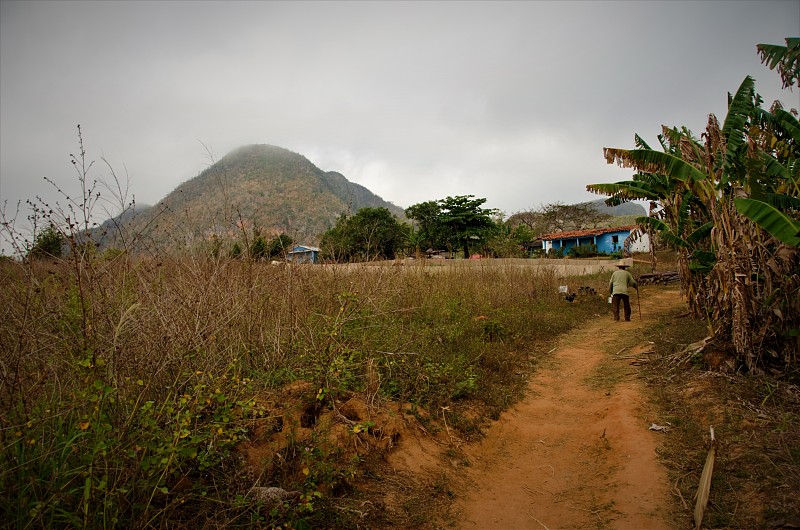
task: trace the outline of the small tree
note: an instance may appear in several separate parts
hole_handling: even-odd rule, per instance
[[[61,258],[63,251],[64,237],[52,224],[35,236],[34,242],[26,256],[30,259]]]
[[[441,208],[438,201],[427,201],[413,205],[406,209],[406,216],[416,222],[416,244],[420,249],[424,246],[435,248],[445,245],[439,218],[441,214]]]
[[[291,237],[285,234],[282,234],[277,237],[270,240],[268,247],[268,258],[283,258],[291,248],[293,241]]]
[[[367,261],[375,259],[392,259],[403,240],[403,227],[387,208],[362,208],[352,218],[343,214],[337,221],[336,225],[324,233],[321,239],[321,246],[326,257],[336,260],[345,261],[350,261],[354,260]]]
[[[250,247],[250,257],[255,260],[258,260],[266,258],[268,254],[267,243],[261,235],[256,235],[253,240]]]
[[[527,257],[526,244],[530,243],[535,237],[530,229],[525,225],[519,225],[514,227],[507,222],[498,225],[498,227],[486,244],[487,249],[496,257],[512,258],[521,257]]]

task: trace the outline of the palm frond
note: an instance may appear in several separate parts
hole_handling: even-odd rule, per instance
[[[760,172],[763,176],[773,180],[781,180],[789,178],[789,169],[781,163],[769,153],[763,151],[759,153],[758,158],[763,165]]]
[[[668,225],[659,219],[654,217],[638,217],[636,220],[637,224],[646,228],[649,228],[658,233],[660,239],[676,248],[680,248],[687,247],[687,242],[672,231]]]
[[[630,200],[641,200],[645,199],[652,200],[657,200],[658,196],[644,188],[635,181],[623,181],[618,183],[596,184],[590,184],[586,186],[587,191],[598,194],[605,195],[609,195],[623,202]]]
[[[757,50],[761,57],[762,64],[766,64],[770,69],[774,69],[779,64],[786,54],[787,50],[786,46],[766,44],[757,44]]]
[[[641,172],[661,174],[683,182],[694,182],[706,179],[706,174],[687,162],[671,154],[645,149],[630,150],[610,148],[604,148],[604,153],[607,163],[615,163],[622,167],[634,168]]]
[[[777,193],[767,193],[764,202],[783,212],[790,210],[800,211],[800,198],[798,197]]]

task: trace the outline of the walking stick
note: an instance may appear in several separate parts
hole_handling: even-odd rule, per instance
[[[639,291],[638,286],[636,290],[637,292],[637,302],[640,319],[642,318],[641,311],[641,307]]]

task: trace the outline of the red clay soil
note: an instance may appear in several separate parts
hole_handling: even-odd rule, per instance
[[[648,403],[634,359],[646,357],[647,343],[643,343],[639,332],[655,314],[682,304],[677,291],[652,291],[642,298],[641,319],[634,304],[633,322],[614,322],[607,313],[563,339],[530,381],[526,398],[502,415],[486,432],[481,443],[459,446],[465,465],[452,461],[448,471],[456,501],[450,512],[455,516],[455,527],[467,529],[667,529],[673,527],[671,515],[679,510],[670,493],[667,471],[658,461],[656,450],[664,435],[648,428],[659,420]],[[418,448],[400,446],[392,458],[397,468],[436,471],[428,454],[424,460]]]

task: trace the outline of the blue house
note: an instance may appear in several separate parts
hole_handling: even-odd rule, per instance
[[[560,249],[564,255],[573,247],[584,245],[595,245],[598,251],[602,253],[611,253],[623,250],[625,241],[629,236],[636,225],[620,227],[586,229],[543,235],[542,239],[544,244],[543,248],[546,253],[551,249]],[[649,239],[645,233],[636,242],[632,243],[629,250],[633,252],[645,252],[649,250]]]
[[[290,262],[298,264],[309,263],[313,264],[318,263],[320,248],[315,247],[300,245],[294,247],[287,253],[287,257]]]

